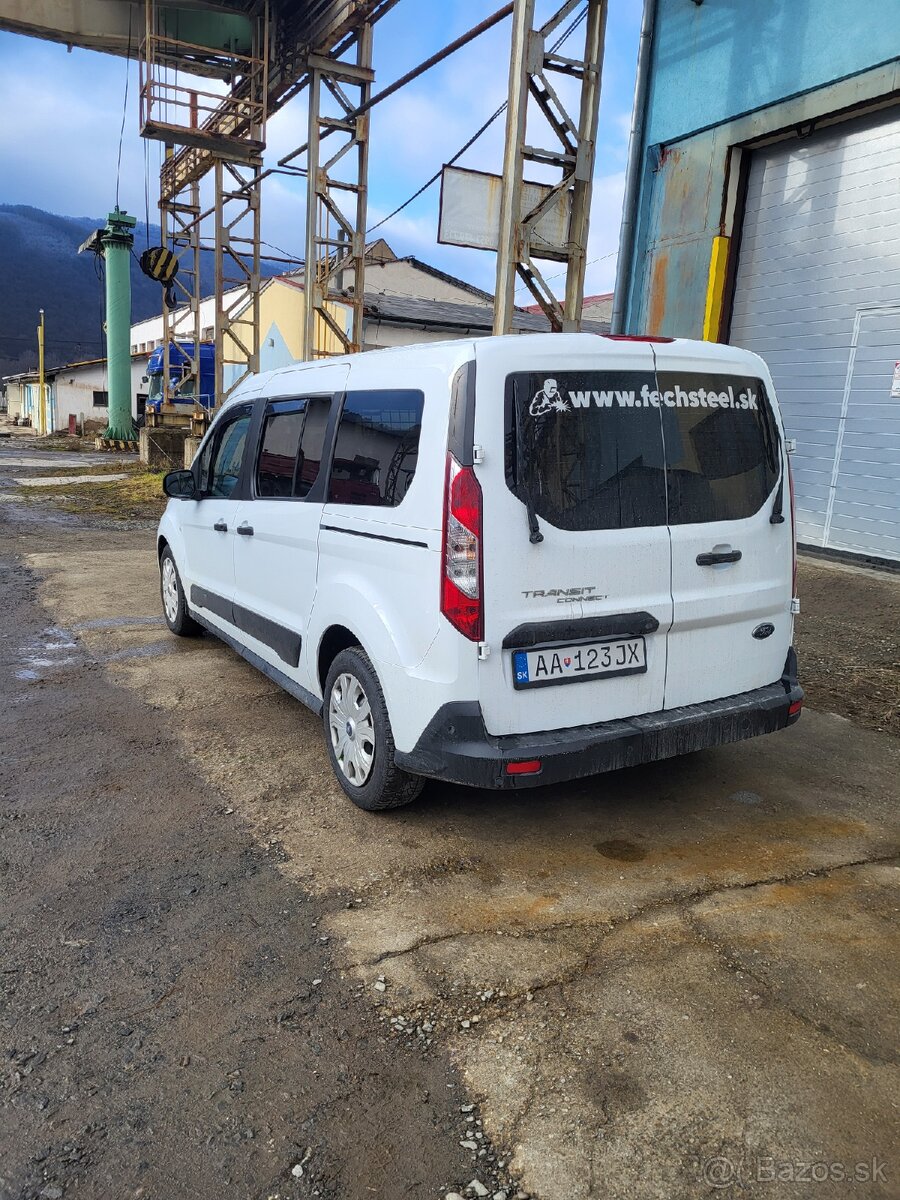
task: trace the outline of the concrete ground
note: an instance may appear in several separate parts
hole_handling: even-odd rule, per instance
[[[21,617],[2,642],[12,677],[4,750],[30,765],[3,778],[3,848],[10,887],[2,918],[16,971],[41,958],[38,986],[15,990],[3,1019],[21,1063],[22,1037],[46,1009],[91,1008],[84,950],[111,913],[94,912],[96,888],[108,888],[115,918],[133,927],[145,905],[178,904],[195,871],[211,889],[208,839],[222,870],[237,846],[273,874],[241,876],[240,897],[228,896],[230,937],[216,924],[159,925],[152,947],[122,939],[111,950],[124,990],[145,1013],[143,1039],[158,1044],[157,1013],[179,1034],[180,1058],[133,1053],[137,1073],[104,1078],[93,1100],[109,1144],[82,1168],[55,1167],[65,1194],[102,1195],[176,1195],[174,1168],[199,1196],[438,1196],[476,1179],[549,1200],[684,1200],[715,1195],[797,1197],[887,1197],[900,1194],[898,929],[900,742],[827,711],[807,711],[795,728],[764,739],[549,789],[504,795],[430,783],[415,807],[373,817],[354,809],[331,778],[317,720],[213,638],[174,640],[161,623],[152,532],[17,521],[17,505],[2,505],[5,576],[22,590]],[[207,1087],[239,1030],[252,1040],[266,1005],[302,1008],[304,1038],[325,1041],[339,1024],[346,1035],[323,1056],[349,1062],[350,1089],[321,1058],[302,1089],[288,1073],[308,1068],[297,1045],[262,1043],[241,1069],[261,1075],[267,1097],[254,1139],[213,1134],[216,1170],[200,1169],[207,1134],[191,1106],[202,1103],[183,1057]],[[56,1080],[60,1096],[40,1094],[60,1123],[56,1133],[32,1106],[24,1120],[13,1073],[0,1096],[16,1115],[16,1153],[0,1153],[0,1196],[37,1196],[49,1176],[34,1157],[74,1125],[82,1071],[107,1061],[115,1032],[81,1016],[77,1042],[82,1058]],[[116,1126],[142,1077],[166,1115],[156,1114],[151,1138]],[[896,605],[900,579],[839,570],[834,583],[851,612],[855,583]],[[264,971],[223,995],[235,962],[268,952],[276,962],[269,996]],[[318,923],[287,935],[273,912],[306,904]],[[309,1149],[308,1167],[298,1180],[289,1169]],[[145,854],[161,879],[142,883]],[[111,846],[131,864],[116,871]],[[279,897],[266,908],[262,883]]]

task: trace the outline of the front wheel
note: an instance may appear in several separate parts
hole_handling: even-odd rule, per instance
[[[331,666],[326,680],[323,719],[326,745],[334,772],[343,790],[357,806],[367,812],[400,807],[413,801],[421,791],[424,781],[401,770],[396,763],[393,737],[381,686],[367,654],[360,647],[353,647],[338,653]]]
[[[188,609],[183,587],[171,550],[167,546],[160,557],[160,589],[165,621],[170,631],[177,636],[195,636],[202,632],[201,627],[191,616]]]

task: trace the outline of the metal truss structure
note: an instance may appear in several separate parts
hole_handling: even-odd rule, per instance
[[[580,58],[563,57],[547,46],[554,34],[583,0],[566,0],[539,29],[534,24],[535,0],[515,0],[498,250],[494,334],[511,333],[515,302],[516,279],[520,278],[546,314],[554,331],[576,330],[580,327],[597,131],[607,0],[588,0],[584,51]],[[561,192],[569,194],[568,234],[564,248],[547,248],[535,234],[535,228],[542,215],[559,202]],[[530,212],[522,213],[525,162],[540,163],[560,172],[560,177]],[[544,148],[527,144],[528,100],[533,100],[558,144]],[[557,300],[535,261],[536,257],[566,263],[566,289],[563,304]],[[580,104],[577,116],[569,112],[554,86],[553,76],[565,76],[580,83]]]
[[[178,270],[170,291],[177,305],[171,309],[164,301],[163,308],[164,381],[164,404],[171,404],[173,398],[170,377],[170,346],[174,342],[194,344],[188,376],[195,383],[199,381],[199,347],[202,336],[200,317],[201,283],[200,270],[200,233],[201,217],[199,183],[195,181],[187,187],[182,195],[160,203],[160,219],[163,244],[171,248],[178,259]]]
[[[172,342],[192,342],[191,367],[178,382],[179,390],[199,396],[201,327],[201,259],[205,231],[212,225],[215,268],[215,398],[220,405],[243,378],[259,368],[260,212],[260,177],[267,119],[269,62],[269,3],[263,0],[243,19],[227,48],[205,46],[173,36],[170,11],[155,0],[146,0],[144,37],[141,46],[141,131],[143,136],[165,141],[167,147],[160,175],[160,216],[164,243],[171,246],[180,262],[173,293],[182,306],[163,309],[164,370],[162,419],[175,397],[168,363]],[[210,75],[230,83],[228,94],[197,88],[196,74]],[[212,166],[214,196],[210,207],[201,208],[201,180]],[[185,65],[192,74],[181,76],[172,64]],[[226,383],[226,368],[236,365],[236,369]]]
[[[215,392],[219,404],[249,375],[259,371],[260,330],[259,325],[260,275],[260,185],[261,163],[240,164],[217,158],[214,169],[215,201]],[[235,367],[226,386],[225,377],[227,367]]]
[[[257,0],[240,6],[249,22],[241,46],[211,48],[175,38],[166,0],[147,0],[142,57],[141,104],[142,134],[165,141],[168,146],[160,177],[160,207],[164,232],[180,260],[178,295],[189,307],[163,315],[166,347],[175,336],[194,341],[192,375],[199,381],[200,303],[200,254],[208,239],[200,235],[211,218],[214,226],[216,404],[220,404],[246,375],[259,369],[260,215],[262,164],[267,116],[308,86],[310,99],[308,142],[289,159],[306,158],[288,169],[308,177],[305,290],[308,297],[303,335],[304,357],[312,358],[361,348],[368,158],[368,116],[355,110],[370,100],[372,81],[372,27],[398,0],[309,0],[304,4]],[[171,68],[180,61],[189,73],[213,76],[230,82],[226,96],[187,84]],[[214,190],[211,207],[200,209],[198,184],[211,170]],[[350,214],[346,216],[335,194],[350,193]],[[172,400],[168,364],[165,373],[165,401]],[[338,315],[348,307],[352,314],[348,329]],[[327,156],[320,151],[326,137],[333,137]],[[326,116],[329,98],[335,111]]]
[[[61,0],[49,10],[22,0],[0,0],[0,28],[141,59],[141,132],[167,146],[159,180],[162,236],[179,258],[175,310],[164,309],[164,340],[194,343],[193,377],[199,382],[199,347],[205,333],[201,321],[201,257],[211,239],[215,258],[216,401],[221,404],[239,380],[259,365],[260,200],[267,118],[307,87],[309,94],[308,142],[272,168],[307,178],[304,357],[311,358],[361,349],[363,313],[370,107],[512,12],[513,26],[497,271],[495,333],[511,331],[517,278],[523,281],[557,330],[577,329],[581,314],[607,0],[565,0],[540,28],[534,26],[535,0],[513,0],[448,47],[373,98],[372,28],[399,0],[118,0]],[[582,3],[587,6],[584,51],[577,59],[559,55],[557,31]],[[521,211],[525,163],[538,163],[560,174],[529,213]],[[568,230],[564,244],[548,248],[534,232],[542,216],[565,196]],[[559,303],[534,259],[549,259],[566,265],[566,299]],[[551,149],[527,144],[528,105],[538,108],[554,140]],[[564,77],[579,83],[580,111],[571,114],[551,80]],[[165,400],[171,400],[168,363],[165,372]]]
[[[354,352],[362,349],[369,130],[369,113],[358,111],[369,103],[374,75],[372,67],[372,24],[366,21],[356,32],[354,63],[313,54],[309,60],[308,141],[295,155],[306,163],[307,199],[304,284],[306,300],[302,346],[304,360]],[[346,216],[339,202],[341,192],[349,197],[350,214]],[[339,316],[349,307],[351,313],[349,330]],[[325,114],[325,100],[332,98],[335,115]],[[342,307],[337,310],[333,302],[340,301]]]

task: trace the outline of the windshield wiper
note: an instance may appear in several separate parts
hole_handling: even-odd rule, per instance
[[[529,534],[529,539],[532,544],[538,544],[544,540],[537,518],[529,481],[530,458],[526,457],[521,408],[517,391],[513,397],[516,441],[517,472],[516,470],[517,485],[525,504]]]

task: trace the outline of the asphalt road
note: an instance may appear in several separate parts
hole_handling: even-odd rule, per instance
[[[0,504],[0,566],[4,586],[0,881],[3,964],[0,1196],[436,1197],[480,1183],[549,1200],[692,1200],[696,1197],[892,1197],[900,1193],[898,1030],[898,741],[829,713],[808,712],[794,729],[753,742],[555,788],[503,795],[432,784],[413,808],[374,817],[355,810],[331,780],[317,721],[214,639],[173,640],[160,622],[152,531],[93,529],[81,522],[21,521],[17,504]]]

